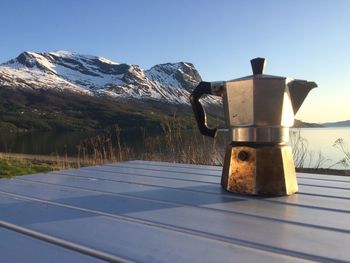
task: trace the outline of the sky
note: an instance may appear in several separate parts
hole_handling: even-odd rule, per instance
[[[86,54],[102,56],[119,63],[137,64],[146,69],[160,63],[184,61],[193,63],[204,81],[228,80],[252,74],[249,60],[258,56],[267,58],[266,74],[292,77],[316,82],[319,86],[310,92],[296,118],[309,122],[330,122],[350,119],[350,1],[332,0],[214,0],[104,0],[0,0],[0,63],[16,57],[23,51],[34,51],[39,52],[65,50]]]

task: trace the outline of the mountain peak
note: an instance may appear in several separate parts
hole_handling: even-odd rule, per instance
[[[85,55],[79,54],[75,52],[63,50],[56,50],[58,51],[53,51],[45,53],[48,54],[57,56],[66,57],[75,57],[80,56],[93,57],[89,55]]]
[[[103,63],[116,65],[119,64],[108,59],[103,57],[90,55],[82,54],[75,52],[68,51],[62,50],[57,50],[59,51],[55,51],[44,53],[41,54],[50,56],[66,58],[88,60],[98,60]]]
[[[29,51],[24,51],[26,52],[23,52],[18,56],[16,58],[9,61],[3,64],[4,65],[14,67],[22,67],[24,66],[28,68],[32,68],[36,66],[37,66],[37,62],[42,59],[38,53]]]
[[[197,84],[202,80],[198,72],[192,63],[184,62],[178,62],[176,63],[169,63],[159,64],[146,71],[147,76],[153,80],[153,81],[166,83],[169,86],[179,88],[183,88],[189,91]]]

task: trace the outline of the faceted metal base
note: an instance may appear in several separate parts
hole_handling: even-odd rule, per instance
[[[291,148],[288,146],[273,145],[275,146],[233,146],[229,145],[226,150],[223,171],[221,181],[223,188],[230,192],[255,195],[268,195],[277,196],[290,195],[298,191],[298,187]]]

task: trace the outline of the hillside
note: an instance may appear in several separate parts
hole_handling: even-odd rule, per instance
[[[130,128],[141,126],[160,127],[163,122],[167,122],[175,113],[181,123],[186,126],[193,125],[193,117],[189,102],[190,91],[202,80],[193,64],[185,62],[158,64],[145,71],[137,65],[120,64],[101,57],[86,55],[65,51],[56,52],[24,52],[14,59],[0,65],[0,129],[13,130],[83,130],[102,129],[114,124]],[[211,108],[214,115],[220,114],[220,99],[209,97],[203,101],[207,108]]]
[[[295,119],[293,128],[320,128],[324,127],[323,125],[315,123],[309,123],[305,122]]]
[[[174,114],[182,117],[178,120],[185,126],[190,126],[192,120],[192,113],[189,106],[180,106],[176,104],[172,104],[150,101],[146,103],[137,100],[131,101],[117,101],[100,97],[96,97],[68,92],[61,93],[50,90],[43,91],[39,90],[16,90],[0,87],[0,129],[13,130],[79,130],[83,131],[90,130],[103,129],[109,126],[117,124],[123,128],[137,128],[141,127],[161,128],[162,123],[167,122],[172,118]]]
[[[323,126],[328,127],[350,127],[350,120],[346,120],[344,121],[334,122],[322,123]]]

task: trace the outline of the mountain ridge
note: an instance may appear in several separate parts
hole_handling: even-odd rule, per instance
[[[123,128],[144,127],[152,126],[162,130],[162,125],[172,119],[175,113],[182,126],[193,127],[194,120],[189,101],[190,92],[202,79],[192,63],[184,62],[158,64],[146,70],[136,65],[114,62],[105,58],[66,51],[56,51],[54,52],[23,52],[16,57],[0,65],[0,129],[7,130],[21,130],[25,131],[36,130],[86,130],[103,129],[116,123]],[[203,101],[209,112],[208,117],[213,118],[210,113],[220,113],[220,98],[207,97]],[[214,118],[220,118],[217,114]]]
[[[323,126],[328,127],[350,127],[350,120],[343,120],[345,121],[330,122],[322,123]]]
[[[0,65],[0,72],[2,76],[0,79],[0,84],[4,86],[19,86],[23,88],[30,87],[36,86],[40,88],[76,91],[82,93],[101,96],[108,96],[116,98],[148,99],[157,100],[174,104],[185,104],[189,105],[189,95],[191,90],[201,81],[201,77],[192,63],[186,62],[182,62],[158,64],[147,70],[143,69],[137,65],[121,64],[112,61],[102,57],[87,55],[82,55],[77,53],[66,51],[44,52],[27,52],[22,53],[14,59],[12,59]],[[215,103],[214,99],[211,103]]]

